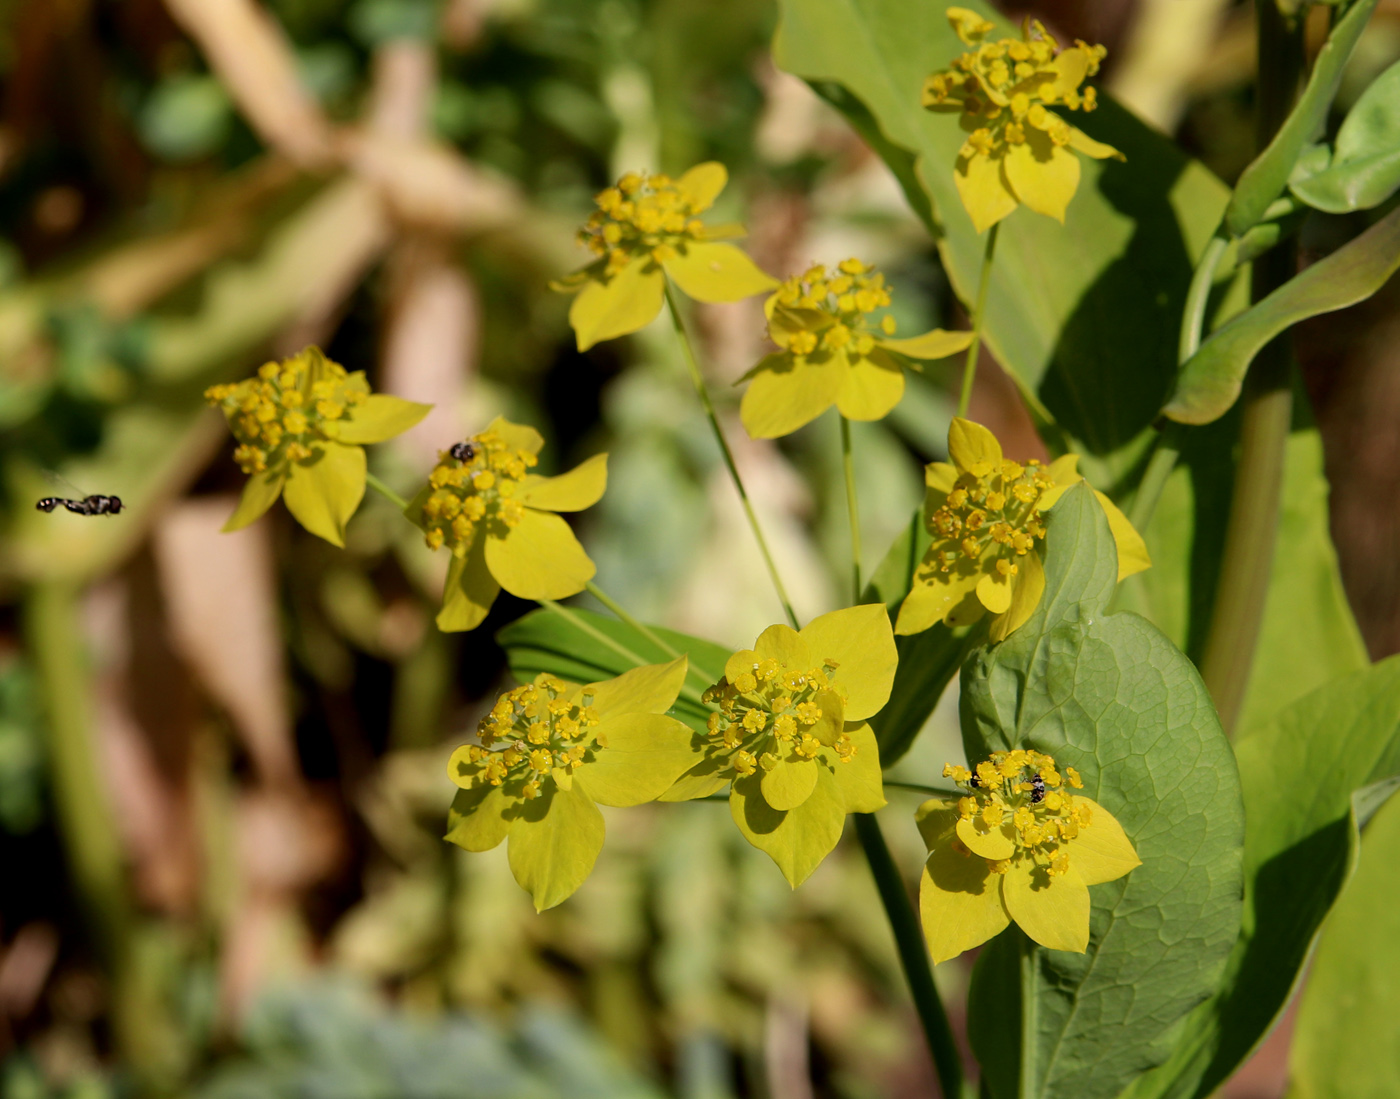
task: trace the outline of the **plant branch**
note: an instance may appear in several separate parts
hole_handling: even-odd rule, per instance
[[[862,596],[860,521],[849,420],[842,414],[840,419],[842,454],[846,497],[850,530],[853,586],[853,605],[859,604]]]
[[[406,510],[410,502],[396,492],[373,473],[366,471],[366,484],[393,503],[401,510]]]

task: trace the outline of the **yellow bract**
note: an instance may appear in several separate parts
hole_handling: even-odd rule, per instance
[[[915,571],[912,587],[902,604],[895,629],[898,634],[918,634],[941,620],[951,626],[967,625],[990,613],[989,636],[999,642],[1028,620],[1043,596],[1045,581],[1041,557],[1045,532],[1043,517],[1068,487],[1084,479],[1077,471],[1078,455],[1065,455],[1046,466],[1033,459],[1023,463],[1006,460],[995,436],[982,425],[955,417],[949,431],[949,453],[954,462],[927,465],[924,522],[933,539]],[[1144,541],[1120,510],[1103,493],[1094,493],[1105,510],[1117,547],[1119,580],[1151,566]]]
[[[610,680],[578,687],[547,674],[502,695],[478,726],[478,743],[460,746],[449,761],[449,777],[461,789],[454,799],[446,838],[470,851],[487,851],[509,837],[508,857],[519,885],[531,892],[538,910],[551,907],[571,895],[589,874],[604,842],[604,822],[596,804],[623,807],[654,800],[693,762],[690,728],[665,713],[674,703],[686,675],[686,658],[665,664],[639,667]]]
[[[943,771],[968,792],[962,799],[930,799],[915,816],[930,853],[921,879],[920,904],[925,936],[935,963],[945,961],[992,938],[1014,920],[1032,940],[1050,949],[1084,952],[1089,939],[1089,886],[1120,878],[1142,863],[1115,817],[1091,799],[1069,793],[1065,786],[1083,788],[1079,773],[1067,766],[1062,776],[1051,756],[1029,749],[995,753],[973,771],[949,764]]]
[[[470,438],[465,461],[443,452],[426,485],[409,505],[407,516],[425,530],[425,541],[433,550],[447,546],[453,554],[437,624],[444,631],[471,630],[483,621],[501,588],[525,599],[558,599],[581,592],[596,570],[568,526],[555,512],[582,510],[597,502],[606,488],[606,454],[594,456],[567,474],[549,478],[531,474],[544,440],[534,429],[497,418],[482,432]]]
[[[1039,21],[1025,21],[1021,38],[983,41],[995,27],[976,13],[962,8],[949,8],[948,18],[959,38],[973,48],[959,56],[948,69],[927,77],[921,97],[924,107],[938,112],[959,111],[961,128],[969,135],[959,153],[954,178],[962,202],[980,233],[1021,205],[1061,221],[1080,181],[1080,164],[1071,149],[1097,159],[1124,157],[1120,152],[1083,134],[1047,106],[1094,111],[1097,101],[1094,87],[1080,88],[1086,78],[1096,74],[1106,49],[1080,41],[1063,50]]]
[[[890,303],[890,289],[875,268],[851,257],[830,271],[819,264],[784,282],[765,304],[769,335],[781,350],[764,358],[740,380],[750,380],[741,407],[741,417],[752,438],[774,438],[795,431],[835,404],[848,420],[875,420],[884,417],[902,398],[904,387],[903,369],[914,360],[935,360],[967,348],[972,333],[933,330],[913,338],[894,339],[895,319],[884,310]]]
[[[349,373],[312,346],[285,361],[265,363],[254,377],[235,384],[216,385],[205,391],[205,399],[220,407],[240,444],[233,457],[250,478],[237,509],[223,529],[240,529],[258,519],[280,496],[303,528],[337,545],[344,545],[344,526],[363,498],[366,481],[366,459],[361,445],[393,438],[421,420],[431,406],[371,392],[362,372]]]
[[[745,235],[742,226],[707,227],[697,216],[709,208],[727,183],[727,171],[719,162],[707,162],[692,168],[674,181],[669,176],[629,173],[595,197],[598,208],[580,232],[579,239],[598,259],[553,285],[556,290],[578,293],[568,314],[580,349],[644,328],[661,311],[668,275],[689,297],[706,302],[730,302],[772,289],[778,281],[760,270],[742,250],[722,240]]]
[[[877,745],[868,721],[888,700],[898,659],[887,612],[876,603],[833,612],[815,619],[799,632],[779,623],[763,631],[752,649],[736,652],[727,660],[724,677],[704,693],[704,701],[717,707],[700,748],[702,759],[660,800],[675,801],[706,796],[732,783],[729,807],[736,823],[747,839],[772,857],[795,888],[837,844],[847,812],[872,812],[884,804]]]

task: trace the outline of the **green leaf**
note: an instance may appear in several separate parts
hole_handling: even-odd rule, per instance
[[[1362,838],[1359,867],[1335,907],[1324,930],[1300,1004],[1292,1042],[1290,1099],[1383,1099],[1394,1094],[1400,1074],[1400,984],[1394,977],[1400,970],[1400,881],[1395,868],[1400,865],[1400,801],[1394,801],[1377,814]]]
[[[1315,427],[1300,424],[1290,435],[1286,449],[1278,538],[1254,666],[1238,724],[1241,735],[1296,700],[1336,678],[1367,667],[1370,661],[1346,600],[1329,531],[1328,487],[1324,473],[1321,438]],[[1216,565],[1222,552],[1231,495],[1238,410],[1214,424],[1190,431],[1181,461],[1169,480],[1146,536],[1154,559],[1154,567],[1121,583],[1115,606],[1147,616],[1192,658],[1200,658],[1215,597]]]
[[[222,528],[226,533],[244,528],[254,522],[267,512],[281,494],[286,480],[286,473],[270,471],[251,475],[244,487],[238,506]]]
[[[493,849],[507,836],[510,822],[503,816],[510,803],[500,787],[484,785],[457,791],[448,815],[448,828],[445,839],[469,851],[480,852]]]
[[[1338,132],[1335,148],[1329,160],[1324,151],[1319,164],[1306,166],[1301,159],[1290,180],[1290,188],[1295,195],[1314,208],[1337,214],[1376,207],[1400,189],[1400,63],[1396,63],[1375,79],[1353,106]]]
[[[525,616],[501,630],[496,638],[506,651],[512,674],[521,682],[528,682],[541,672],[548,672],[577,683],[595,682],[614,677],[635,666],[625,658],[552,611],[540,610]],[[702,677],[714,683],[722,674],[730,649],[679,632],[653,626],[651,630],[664,641],[689,656],[691,668],[700,674],[691,676],[692,686]],[[645,660],[663,663],[673,658],[624,622],[584,610],[572,609],[573,613]],[[682,696],[674,707],[674,715],[697,731],[704,731],[710,710]]]
[[[1240,739],[1236,746],[1246,810],[1245,873],[1245,917],[1219,991],[1191,1016],[1172,1060],[1130,1092],[1131,1098],[1208,1096],[1247,1058],[1284,1008],[1317,932],[1353,867],[1359,825],[1393,787],[1400,770],[1400,657],[1394,657],[1314,691]]]
[[[316,450],[309,461],[292,463],[283,492],[284,503],[295,518],[307,531],[343,548],[345,526],[363,498],[366,481],[366,456],[361,447],[328,443]]]
[[[1028,976],[1035,1002],[1026,1008],[1020,1070],[1033,1084],[1022,1096],[1112,1099],[1144,1071],[1165,1060],[1182,1019],[1214,989],[1239,929],[1243,816],[1236,765],[1207,693],[1193,666],[1157,628],[1133,613],[1103,614],[1117,576],[1116,550],[1106,516],[1088,485],[1075,485],[1049,514],[1045,595],[1034,616],[1004,643],[976,651],[963,668],[962,718],[968,758],[983,759],[993,750],[1033,746],[1082,772],[1085,794],[1118,818],[1143,863],[1124,879],[1092,888],[1091,939],[1086,955],[1035,949]],[[979,970],[976,1002],[989,1008],[1017,997],[1017,988],[1004,986],[1008,967],[989,965]],[[985,1036],[997,1023],[980,1017],[971,1030]],[[978,1049],[984,1063],[999,1050]]]
[[[1026,210],[1012,214],[1000,235],[983,325],[988,346],[1021,387],[1033,409],[1084,444],[1073,449],[1110,461],[1113,478],[1086,467],[1085,472],[1104,489],[1129,468],[1176,375],[1177,329],[1192,266],[1216,228],[1228,195],[1226,187],[1161,135],[1104,97],[1094,113],[1066,112],[1075,125],[1126,153],[1127,163],[1082,160],[1082,180],[1064,225]],[[778,66],[806,79],[838,108],[891,167],[912,207],[928,227],[961,301],[972,302],[986,241],[977,235],[955,191],[953,168],[964,137],[956,115],[931,113],[919,105],[922,82],[966,49],[952,32],[941,4],[912,4],[905,0],[780,0],[781,21],[773,47]],[[1009,34],[1017,33],[984,2],[965,3]]]
[[[882,767],[891,767],[909,750],[964,658],[975,634],[966,630],[954,631],[940,622],[922,633],[894,638],[899,660],[889,701],[870,721],[877,738]],[[872,575],[863,597],[866,602],[884,601],[892,622],[897,618],[900,605],[910,588],[914,571],[930,540],[919,511],[915,511],[908,526],[894,543]]]
[[[1297,161],[1304,150],[1322,131],[1348,61],[1379,0],[1357,0],[1336,23],[1316,58],[1305,89],[1289,115],[1268,145],[1242,173],[1225,213],[1225,228],[1237,238],[1263,219],[1270,204],[1282,194]]]
[[[1215,331],[1183,366],[1175,392],[1163,412],[1174,421],[1204,425],[1222,416],[1236,401],[1248,367],[1263,346],[1286,329],[1307,318],[1349,306],[1367,298],[1381,288],[1400,265],[1400,209],[1395,210],[1325,258],[1313,264],[1253,306]]]
[[[552,784],[547,792],[532,800],[523,802],[510,826],[508,845],[509,865],[518,883],[531,894],[538,912],[553,907],[569,897],[588,876],[604,843],[604,823],[601,813],[588,795],[575,783],[569,791]]]

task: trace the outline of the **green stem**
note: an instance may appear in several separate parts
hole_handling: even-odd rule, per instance
[[[1021,1052],[1020,1075],[1018,1091],[1020,1099],[1034,1099],[1039,1093],[1037,1089],[1038,1066],[1036,1056],[1039,1038],[1038,1027],[1038,1014],[1039,1000],[1037,994],[1036,969],[1036,943],[1017,929],[1020,940],[1021,1012]]]
[[[856,813],[854,817],[857,834],[870,867],[894,937],[901,962],[945,1099],[961,1099],[963,1088],[961,1057],[934,981],[928,955],[915,912],[902,877],[894,862],[874,814]]]
[[[1286,450],[1292,419],[1292,355],[1287,332],[1262,348],[1246,377],[1242,405],[1239,455],[1214,604],[1200,664],[1202,678],[1213,696],[1225,732],[1232,732],[1245,697],[1266,604],[1278,524]],[[1296,96],[1303,65],[1301,21],[1285,18],[1272,3],[1257,6],[1259,74],[1259,147],[1263,149],[1287,116]],[[1296,271],[1295,247],[1287,241],[1253,262],[1250,298],[1256,303],[1290,279]]]
[[[967,352],[957,413],[959,417],[966,417],[970,402],[980,349],[981,337],[986,302],[1000,221],[990,228],[984,250],[974,311],[971,319],[973,336]]]
[[[843,466],[850,532],[853,586],[853,606],[860,603],[862,594],[860,520],[849,421],[843,414],[840,419]]]
[[[541,598],[536,601],[572,624],[581,631],[613,651],[634,666],[639,667],[652,663],[596,627],[579,615],[555,601]],[[701,702],[700,694],[692,687],[684,686],[680,692],[693,702]]]
[[[1134,495],[1128,517],[1131,524],[1140,534],[1144,533],[1154,514],[1164,488],[1179,459],[1183,442],[1184,428],[1173,422],[1167,424],[1158,434],[1146,469]]]
[[[586,590],[620,619],[673,659],[682,655],[681,651],[661,638],[657,633],[637,619],[592,581],[588,581],[585,586]],[[713,674],[707,669],[697,664],[692,658],[688,658],[688,667],[706,687],[718,680],[719,676]]]
[[[366,471],[366,483],[368,487],[372,488],[392,502],[402,511],[409,506],[409,501],[404,498],[372,473]]]
[[[883,786],[927,794],[932,796],[951,797],[959,797],[963,795],[963,791],[953,788],[944,788],[921,784],[883,779]]]
[[[665,295],[673,325],[681,345],[686,363],[693,385],[705,411],[732,481],[737,491],[780,601],[794,629],[799,628],[799,621],[794,611],[759,523],[718,420],[683,321],[669,278],[665,285]]]

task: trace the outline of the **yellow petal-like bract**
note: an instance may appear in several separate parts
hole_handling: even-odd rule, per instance
[[[1106,49],[1080,41],[1063,50],[1039,21],[1027,21],[1020,39],[987,40],[995,26],[968,9],[949,8],[949,23],[969,50],[956,58],[948,69],[929,75],[923,88],[922,105],[936,113],[961,112],[960,126],[967,135],[955,164],[955,185],[978,233],[988,229],[1021,205],[1061,221],[1080,181],[1080,163],[1072,150],[1097,159],[1124,158],[1118,150],[1089,138],[1048,107],[1093,111],[1098,103],[1094,87],[1081,87],[1086,78],[1096,74]]]
[[[728,181],[727,170],[717,161],[696,165],[676,180],[665,175],[629,173],[595,197],[597,208],[578,235],[579,242],[597,257],[593,263],[554,284],[557,290],[578,293],[568,315],[580,350],[641,329],[655,318],[662,308],[667,276],[688,296],[706,302],[734,301],[772,289],[778,282],[760,269],[741,249],[718,238],[742,235],[742,227],[725,226],[711,230],[697,217],[711,206]]]
[[[1072,767],[1060,772],[1051,756],[1027,748],[995,753],[973,770],[949,764],[943,771],[966,791],[965,797],[932,799],[920,807],[916,819],[930,853],[921,882],[920,908],[926,938],[934,961],[940,963],[987,941],[1014,920],[1033,941],[1049,949],[1083,952],[1089,941],[1089,886],[1123,877],[1141,863],[1118,821],[1096,802],[1069,792],[1084,787],[1081,777]]]
[[[568,473],[549,478],[531,474],[544,441],[534,429],[498,418],[462,446],[443,452],[429,479],[408,508],[409,517],[423,529],[429,548],[448,548],[453,552],[438,627],[447,631],[473,629],[484,620],[500,588],[526,599],[559,599],[582,591],[596,569],[570,529],[555,512],[581,510],[597,502],[606,488],[606,455],[595,456]]]
[[[1082,480],[1075,455],[1065,455],[1047,466],[1033,459],[1023,463],[1005,459],[999,442],[986,427],[959,417],[953,420],[949,434],[949,453],[954,463],[933,463],[926,467],[924,522],[933,539],[914,573],[912,586],[900,609],[895,632],[906,635],[922,632],[940,621],[952,626],[966,625],[989,613],[989,638],[999,643],[1032,617],[1046,586],[1042,558],[1046,530],[1045,515],[1068,487]],[[1151,566],[1144,541],[1124,515],[1105,495],[1095,493],[1106,512],[1117,547],[1120,579]]]
[[[763,358],[748,374],[750,381],[741,406],[741,417],[752,438],[774,438],[793,432],[835,405],[847,419],[866,421],[882,419],[899,403],[904,391],[904,370],[911,360],[936,360],[966,349],[972,333],[934,330],[912,338],[894,339],[895,319],[886,311],[892,297],[882,273],[852,257],[831,270],[818,265],[784,282],[765,304],[770,337],[780,350]]]

